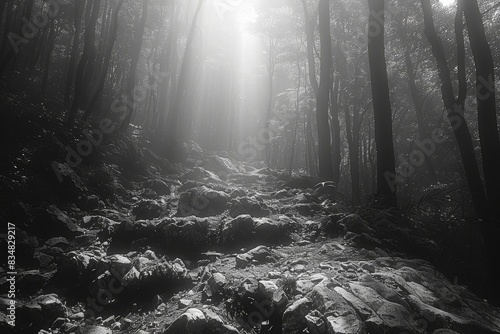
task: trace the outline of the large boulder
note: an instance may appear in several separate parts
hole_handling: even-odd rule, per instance
[[[233,199],[230,203],[230,215],[234,218],[240,215],[245,214],[249,214],[254,217],[266,217],[270,215],[270,211],[266,204],[262,201],[258,201],[257,199],[250,197],[239,197],[241,198]]]
[[[171,192],[171,186],[164,181],[160,179],[153,179],[145,182],[144,185],[145,187],[150,189],[156,192],[157,194],[162,195],[169,195]]]
[[[136,204],[132,210],[132,214],[135,215],[137,220],[148,219],[152,219],[157,218],[165,212],[165,208],[157,201],[153,200],[141,200]]]
[[[68,310],[56,294],[48,294],[39,296],[26,303],[20,303],[17,310],[16,315],[17,320],[16,325],[18,331],[23,333],[23,330],[36,333],[43,328],[47,328],[58,318],[64,318],[68,316]]]
[[[179,201],[176,215],[182,217],[193,216],[204,217],[215,216],[224,212],[227,208],[227,204],[230,198],[230,196],[224,192],[215,190],[203,186],[197,188],[191,189],[181,194]]]
[[[237,173],[239,172],[238,168],[232,163],[230,159],[222,157],[216,155],[212,155],[203,161],[200,166],[216,174],[222,179],[226,179],[228,174]]]
[[[84,230],[77,225],[74,219],[71,218],[65,213],[55,206],[53,204],[44,210],[42,209],[38,210],[36,230],[39,232],[37,236],[54,237],[62,236],[70,238],[85,234]]]
[[[192,216],[185,218],[168,218],[162,221],[159,226],[164,237],[164,242],[165,248],[169,249],[189,251],[197,251],[206,247],[209,242],[209,223],[207,219],[202,219]]]
[[[208,322],[203,312],[198,309],[194,308],[190,308],[178,318],[169,326],[165,330],[162,334],[206,334]]]
[[[227,221],[222,224],[221,237],[221,241],[224,245],[229,246],[241,246],[247,243],[252,242],[253,238],[254,228],[255,222],[253,218],[248,214],[244,214],[237,217],[233,219]]]
[[[201,167],[194,167],[193,169],[182,175],[178,180],[183,183],[187,181],[197,181],[205,184],[209,184],[209,183],[226,185],[226,183],[218,176],[214,173],[207,170]]]

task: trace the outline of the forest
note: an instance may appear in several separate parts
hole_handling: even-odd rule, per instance
[[[0,0],[0,133],[2,152],[0,163],[0,250],[0,329],[22,333],[134,334],[339,333],[500,333],[500,289],[497,276],[500,259],[500,151],[498,91],[500,84],[500,1],[491,0]]]

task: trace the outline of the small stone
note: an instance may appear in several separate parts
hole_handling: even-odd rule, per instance
[[[300,265],[295,266],[294,269],[297,272],[304,272],[306,269],[304,265],[298,264]]]
[[[268,277],[271,279],[277,279],[281,277],[282,276],[281,272],[278,272],[272,271],[268,273]]]
[[[178,308],[180,309],[188,307],[191,305],[192,305],[193,301],[188,299],[180,299],[178,302]]]

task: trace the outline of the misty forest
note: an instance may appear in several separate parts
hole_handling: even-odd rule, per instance
[[[500,1],[493,0],[0,0],[0,223],[0,331],[4,333],[117,334],[248,334],[252,333],[309,334],[485,334],[500,333],[500,149],[498,93],[500,81]]]

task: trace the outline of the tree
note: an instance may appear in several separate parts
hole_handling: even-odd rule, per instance
[[[495,76],[494,65],[490,46],[487,40],[481,13],[478,6],[477,0],[459,0],[459,6],[463,6],[463,10],[465,15],[469,39],[475,63],[476,77],[476,89],[478,120],[478,126],[483,164],[483,169],[489,208],[489,215],[494,216],[500,202],[500,139],[498,129],[496,101]]]
[[[392,112],[389,94],[389,88],[385,56],[384,33],[385,33],[384,0],[368,0],[369,10],[368,51],[370,71],[373,104],[375,123],[375,140],[377,148],[377,192],[381,199],[381,205],[388,208],[397,207],[396,189],[394,183],[391,183],[390,178],[395,178],[395,163],[392,126]]]
[[[437,62],[438,72],[441,82],[441,93],[445,108],[455,136],[458,144],[468,186],[471,194],[474,207],[478,215],[482,216],[484,212],[486,201],[486,197],[475,155],[474,147],[469,129],[466,121],[464,117],[464,105],[466,97],[466,81],[464,69],[465,63],[465,54],[463,42],[463,34],[460,28],[456,29],[458,50],[459,84],[459,93],[456,99],[454,95],[453,86],[444,48],[442,42],[435,29],[431,5],[430,0],[421,0],[424,17],[425,34],[431,46],[432,53]],[[457,10],[461,13],[462,9],[459,7]]]
[[[69,112],[67,121],[69,125],[72,125],[76,119],[78,108],[84,104],[84,97],[89,89],[88,85],[93,72],[93,67],[95,59],[95,33],[97,20],[99,16],[101,0],[90,0],[87,2],[88,10],[91,14],[86,26],[85,35],[84,49],[77,68],[75,87],[75,92],[72,104]],[[77,34],[75,31],[75,39]]]
[[[129,100],[127,104],[127,112],[125,116],[121,125],[121,130],[125,130],[129,126],[133,113],[134,113],[136,101],[135,102],[136,89],[136,74],[142,48],[147,17],[148,15],[148,10],[149,0],[143,0],[142,7],[142,11],[141,20],[136,23],[135,30],[133,39],[134,41],[133,48],[131,53],[131,57],[129,69],[129,73],[127,83],[127,96]]]
[[[331,66],[332,58],[331,45],[329,0],[320,0],[318,7],[319,17],[320,49],[320,81],[316,98],[316,115],[318,135],[319,178],[323,180],[332,180],[333,176],[332,157],[330,143],[330,131],[328,115],[329,100],[329,96],[331,85]]]
[[[183,109],[185,100],[188,89],[190,74],[192,70],[193,60],[195,31],[198,17],[202,7],[204,0],[199,0],[191,25],[186,43],[185,53],[183,58],[176,91],[175,90],[175,95],[172,100],[173,102],[167,120],[167,134],[170,138],[170,140],[176,140],[181,139],[182,131],[186,129],[186,124],[181,120],[186,118],[181,114],[186,111]]]

